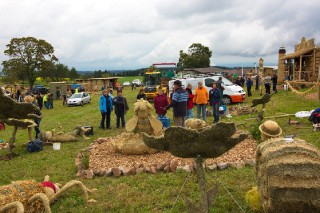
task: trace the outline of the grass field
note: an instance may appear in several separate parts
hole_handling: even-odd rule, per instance
[[[81,193],[74,189],[64,195],[52,205],[53,212],[179,212],[186,212],[184,198],[187,196],[194,200],[200,199],[196,181],[196,175],[182,172],[174,173],[160,173],[155,175],[141,174],[133,176],[116,178],[112,177],[96,177],[92,179],[79,179],[91,188],[95,187],[99,190],[91,197],[99,202],[93,205],[86,205],[81,197]],[[87,141],[61,144],[61,151],[53,151],[52,146],[47,146],[40,153],[26,153],[24,144],[27,140],[27,131],[23,130],[18,131],[15,152],[19,155],[9,161],[0,161],[0,185],[9,184],[12,180],[32,179],[42,182],[44,175],[50,175],[52,181],[64,184],[70,180],[77,179],[76,175],[75,158],[78,152],[89,145],[95,139],[101,137],[112,137],[123,131],[115,128],[115,116],[112,112],[111,124],[112,130],[102,130],[98,129],[101,116],[99,110],[99,95],[92,96],[92,103],[81,107],[63,107],[61,101],[54,101],[54,108],[50,110],[42,109],[43,117],[41,124],[41,130],[51,130],[61,125],[65,132],[71,131],[76,124],[94,126],[94,135]],[[219,192],[211,212],[242,212],[229,193],[233,196],[245,212],[251,212],[244,200],[244,195],[251,187],[256,185],[255,170],[249,166],[242,169],[228,169],[223,171],[207,172],[206,176],[209,186],[218,183],[219,187]],[[265,116],[270,116],[281,113],[294,113],[304,110],[308,111],[319,106],[319,101],[313,100],[308,100],[303,96],[297,96],[287,91],[279,91],[266,106]],[[274,119],[282,127],[284,135],[294,134],[320,148],[320,133],[311,131],[311,126],[307,119],[292,119],[301,121],[309,129],[297,129],[293,126],[287,126],[288,117]],[[130,109],[126,116],[127,121],[133,114],[132,107],[139,89],[133,91],[129,88],[125,88],[123,92],[129,103]],[[243,123],[248,126],[255,123],[254,115],[244,115],[242,116],[235,116],[230,119],[224,118],[224,121],[231,121],[238,124]],[[13,129],[9,127],[4,131],[0,131],[0,137],[8,141]],[[261,97],[257,91],[253,91],[253,97],[247,98],[243,104],[250,105],[252,99]],[[122,78],[121,81],[132,81],[134,78]],[[168,117],[172,118],[172,110],[169,110]],[[181,195],[176,203],[175,201],[181,190]],[[207,122],[211,123],[213,119],[209,117]],[[187,177],[187,180],[183,188],[181,188]]]

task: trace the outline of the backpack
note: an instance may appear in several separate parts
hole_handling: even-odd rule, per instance
[[[28,142],[26,148],[28,152],[38,152],[43,150],[43,141],[42,141],[38,138],[30,142]]]

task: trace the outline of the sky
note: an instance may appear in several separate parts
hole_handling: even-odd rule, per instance
[[[284,45],[288,53],[293,52],[295,44],[300,42],[303,36],[308,39],[315,38],[315,42],[320,46],[320,0],[314,0],[303,1],[297,0],[154,0],[29,0],[0,0],[0,62],[10,59],[3,53],[12,38],[28,37],[29,36],[45,40],[53,46],[59,62],[82,71],[132,69],[147,67],[154,63],[165,62],[178,62],[180,49],[187,53],[188,47],[195,43],[200,43],[208,47],[212,51],[211,66],[219,65],[228,66],[254,66],[262,56],[266,65],[277,65],[278,52],[279,46]]]

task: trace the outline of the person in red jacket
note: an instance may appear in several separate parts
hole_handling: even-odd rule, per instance
[[[164,94],[162,89],[159,89],[158,92],[157,96],[154,99],[154,105],[156,112],[158,116],[166,116],[164,115],[168,112],[163,108],[165,107],[169,104],[168,101],[167,96]]]
[[[193,110],[194,102],[193,104],[194,94],[192,92],[192,85],[190,84],[188,84],[186,90],[188,92],[188,96],[187,109],[186,119],[190,118],[194,118],[194,114]]]

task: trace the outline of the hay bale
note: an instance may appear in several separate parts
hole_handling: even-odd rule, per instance
[[[258,146],[256,159],[257,161],[257,174],[259,191],[261,196],[262,207],[268,212],[318,212],[320,208],[320,151],[315,147],[301,139],[294,139],[294,141],[289,143],[281,138],[275,138],[262,143]]]

